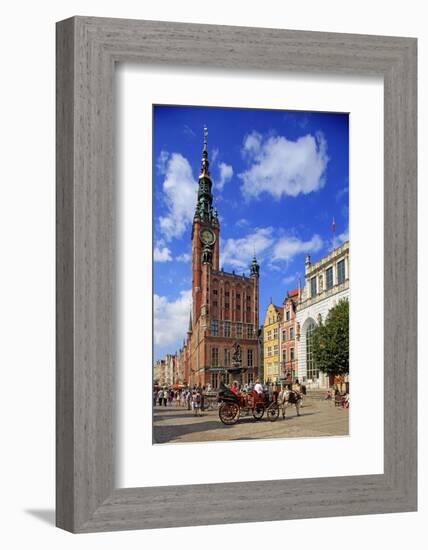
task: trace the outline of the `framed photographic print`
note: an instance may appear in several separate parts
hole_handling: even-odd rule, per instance
[[[153,105],[153,152],[156,165],[154,180],[154,350],[153,395],[154,415],[153,442],[208,441],[348,434],[349,388],[349,225],[348,189],[349,171],[348,114],[168,105]],[[189,159],[196,142],[194,128],[201,128],[200,165],[197,184]],[[285,420],[289,405],[294,405],[301,424],[286,427],[278,418]],[[219,141],[209,154],[208,135]],[[346,413],[339,416],[328,405],[333,403]],[[223,429],[240,422],[240,429]],[[343,230],[336,232],[338,222]],[[311,254],[319,257],[311,262]]]
[[[57,526],[75,532],[166,527],[416,510],[416,62],[416,39],[77,17],[57,23]]]

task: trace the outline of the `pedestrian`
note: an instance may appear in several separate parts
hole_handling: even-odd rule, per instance
[[[168,392],[167,388],[164,388],[163,393],[163,406],[166,407],[167,405],[168,396]]]
[[[174,397],[174,393],[172,389],[168,390],[168,394],[167,398],[168,400],[168,405],[171,406],[172,406],[173,401]]]
[[[194,416],[202,416],[201,407],[201,393],[197,390],[193,393],[192,398],[192,404]]]
[[[190,412],[192,405],[192,394],[190,390],[190,388],[187,393],[186,399],[187,401],[187,408]]]
[[[278,400],[278,398],[280,391],[280,387],[276,385],[277,386],[274,386],[271,398],[275,404]]]
[[[164,389],[160,388],[157,395],[158,399],[158,402],[159,406],[162,406],[163,402],[163,390]]]
[[[345,408],[349,408],[350,400],[349,395],[347,392],[342,399],[342,407]]]

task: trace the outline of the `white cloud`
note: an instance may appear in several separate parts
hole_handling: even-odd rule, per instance
[[[244,138],[242,150],[244,156],[247,155],[257,155],[260,151],[262,140],[262,135],[254,130],[253,132],[249,134]]]
[[[166,241],[181,237],[192,221],[196,202],[196,185],[190,164],[187,159],[178,153],[173,153],[168,156],[167,160],[163,159],[165,164],[165,179],[163,185],[164,198],[168,211],[167,215],[159,218],[160,229]]]
[[[322,239],[318,234],[314,234],[311,239],[305,241],[294,236],[282,237],[276,237],[273,227],[268,227],[264,228],[258,228],[244,237],[235,239],[233,238],[227,239],[224,243],[221,250],[221,257],[222,263],[229,268],[248,271],[254,252],[260,264],[265,262],[267,268],[273,271],[281,271],[283,268],[279,262],[286,262],[292,260],[297,254],[308,254],[318,252],[323,248],[324,244]],[[292,280],[297,279],[294,275]]]
[[[241,227],[245,227],[249,225],[249,221],[247,219],[243,218],[241,218],[235,223],[236,227],[243,228]]]
[[[336,236],[336,234],[333,238],[331,242],[331,249],[337,248],[338,247],[344,243],[349,240],[349,228],[342,233]]]
[[[191,261],[191,254],[189,253],[184,253],[176,257],[176,259],[177,261],[186,263]]]
[[[340,189],[336,194],[336,201],[338,202],[342,200],[345,196],[349,194],[349,187],[346,186],[346,187]]]
[[[226,183],[231,180],[231,179],[233,175],[233,167],[223,162],[219,162],[219,179],[217,183],[216,184],[217,189],[222,190],[225,184]]]
[[[219,154],[219,150],[218,148],[214,148],[210,154],[209,156],[210,163],[212,166],[215,162]]]
[[[323,246],[323,241],[319,235],[315,234],[310,240],[305,241],[295,237],[283,237],[278,240],[273,248],[272,261],[284,260],[286,261],[290,260],[295,256],[301,253],[305,253],[307,254],[320,251]]]
[[[191,289],[185,291],[181,291],[179,297],[174,301],[170,301],[164,296],[154,295],[154,341],[156,346],[171,346],[175,352],[175,348],[179,347],[181,342],[185,336],[188,325],[191,302]]]
[[[256,198],[264,192],[271,194],[274,198],[279,199],[282,195],[295,196],[301,194],[307,194],[323,187],[325,183],[325,172],[328,161],[326,140],[320,132],[315,136],[309,134],[292,141],[282,136],[274,136],[263,138],[258,132],[253,132],[244,139],[242,151],[243,155],[251,164],[248,170],[238,175],[243,181],[241,190],[247,198],[252,197]]]
[[[288,285],[297,281],[297,276],[295,275],[289,275],[291,276],[284,277],[282,280],[283,284]]]
[[[169,156],[168,152],[164,150],[162,150],[159,155],[157,161],[156,165],[157,169],[160,174],[164,174],[166,173],[166,169],[167,163]]]
[[[156,246],[154,250],[154,261],[157,262],[165,262],[172,261],[171,252],[169,248],[165,247],[161,248],[157,246]]]
[[[255,252],[257,257],[261,257],[274,243],[273,232],[273,228],[270,227],[266,228],[257,228],[253,232],[242,238],[235,239],[230,238],[225,241],[221,251],[221,256],[222,264],[234,268],[247,270],[250,266],[252,258]]]
[[[183,131],[184,134],[188,136],[195,137],[196,135],[196,134],[192,128],[186,124],[184,124]]]

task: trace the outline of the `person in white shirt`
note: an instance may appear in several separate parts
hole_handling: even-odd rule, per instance
[[[254,389],[259,395],[263,393],[263,386],[261,384],[259,379],[257,379],[255,385],[254,384]]]

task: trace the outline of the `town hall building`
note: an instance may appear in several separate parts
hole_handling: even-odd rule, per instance
[[[254,256],[249,275],[239,275],[234,272],[229,273],[220,268],[220,226],[217,210],[213,208],[212,180],[210,175],[207,145],[207,132],[204,128],[204,142],[202,160],[198,184],[197,200],[191,232],[192,248],[192,306],[185,349],[186,363],[184,370],[185,383],[217,389],[221,380],[228,383],[237,377],[243,384],[252,382],[257,378],[258,368],[259,281],[259,264]],[[234,356],[236,364],[236,350],[238,348],[241,368],[235,373],[233,362]]]

